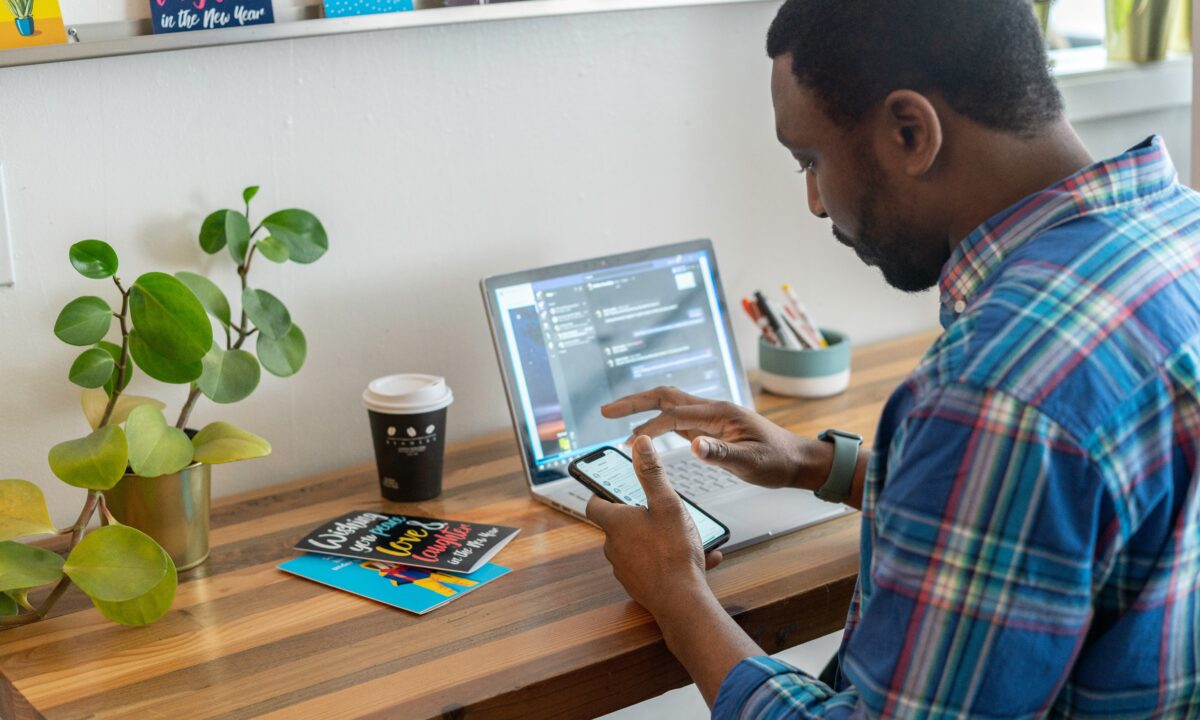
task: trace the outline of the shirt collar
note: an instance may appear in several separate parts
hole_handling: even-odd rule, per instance
[[[940,280],[942,326],[946,327],[965,310],[983,283],[1016,248],[1033,236],[1075,218],[1113,208],[1123,203],[1144,198],[1172,187],[1176,182],[1177,174],[1163,141],[1157,134],[1119,156],[1098,162],[1002,211],[978,227],[956,246],[943,269]]]

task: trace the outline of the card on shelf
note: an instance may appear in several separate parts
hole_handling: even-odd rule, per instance
[[[0,49],[11,49],[67,43],[67,36],[58,0],[3,0],[0,4]]]
[[[277,566],[284,571],[341,590],[418,614],[424,614],[484,585],[510,572],[508,568],[489,563],[471,574],[449,574],[432,570],[395,565],[372,560],[358,560],[314,553],[308,553]]]
[[[155,34],[217,29],[274,23],[272,0],[149,0],[153,30]]]
[[[409,11],[414,9],[413,0],[324,0],[324,8],[326,17],[339,17]]]
[[[366,511],[355,511],[323,523],[293,547],[297,550],[363,560],[372,560],[462,574],[471,573],[487,562],[518,534],[520,529],[458,520],[450,520]]]

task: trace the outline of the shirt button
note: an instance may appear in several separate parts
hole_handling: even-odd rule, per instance
[[[956,314],[960,314],[964,312],[966,308],[966,304],[964,300],[959,300],[954,303],[953,310]]]

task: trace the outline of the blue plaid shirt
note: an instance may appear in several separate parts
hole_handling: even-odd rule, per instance
[[[845,717],[849,716],[1013,718],[1037,717],[1136,718],[1200,716],[1200,195],[1180,185],[1162,140],[1152,138],[1121,156],[1095,164],[991,218],[956,247],[940,279],[943,334],[885,406],[868,468],[862,513],[861,570],[840,652],[841,672],[833,689],[778,660],[754,656],[736,665],[722,684],[712,715],[719,718]]]

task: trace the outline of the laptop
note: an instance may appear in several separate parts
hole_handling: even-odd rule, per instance
[[[667,384],[701,397],[734,402],[753,411],[753,398],[739,359],[712,243],[703,239],[487,278],[480,284],[528,485],[536,500],[583,520],[590,491],[566,473],[569,462],[602,446],[612,445],[630,452],[624,442],[634,428],[655,414],[646,413],[617,420],[602,418],[599,407],[619,397]],[[734,550],[841,515],[850,509],[821,501],[807,490],[759,488],[695,459],[686,440],[672,433],[655,441],[672,485],[731,529],[726,550]]]

